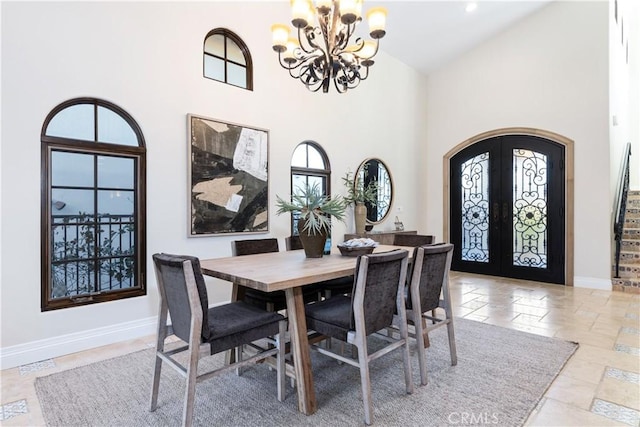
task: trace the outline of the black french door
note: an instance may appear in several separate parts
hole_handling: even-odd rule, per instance
[[[478,142],[456,154],[450,161],[450,234],[454,249],[452,270],[554,283],[564,284],[565,219],[564,210],[565,203],[564,146],[544,138],[527,135],[506,135],[492,138]]]

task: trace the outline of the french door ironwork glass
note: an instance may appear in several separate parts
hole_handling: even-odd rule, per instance
[[[451,160],[451,239],[455,246],[452,268],[456,270],[564,284],[564,147],[544,138],[522,135],[510,135],[491,138],[477,143],[456,154]]]

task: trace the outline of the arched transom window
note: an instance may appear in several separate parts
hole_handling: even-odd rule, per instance
[[[241,38],[229,30],[222,28],[218,28],[209,32],[205,38],[204,43],[204,51],[203,68],[205,77],[250,90],[253,90],[252,77],[252,62],[249,50]]]

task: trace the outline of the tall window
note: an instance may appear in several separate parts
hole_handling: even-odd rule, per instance
[[[145,279],[145,190],[146,148],[141,130],[130,115],[114,104],[94,98],[78,98],[64,102],[52,110],[45,120],[41,132],[42,152],[42,311],[142,295],[146,294]]]
[[[323,194],[330,195],[330,181],[331,171],[328,158],[325,152],[317,143],[311,141],[307,141],[298,145],[294,151],[291,163],[291,178],[292,188],[291,193],[296,194],[298,188],[305,188],[307,185],[311,187],[316,184],[322,189]],[[298,212],[292,215],[292,235],[297,235],[297,223],[299,216]]]
[[[221,28],[217,28],[209,32],[205,38],[204,45],[204,57],[203,64],[205,77],[250,90],[253,90],[252,79],[252,62],[249,50],[240,37],[229,30]]]

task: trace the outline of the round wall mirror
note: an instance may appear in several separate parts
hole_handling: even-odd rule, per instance
[[[367,210],[367,223],[372,224],[380,224],[389,214],[393,196],[393,186],[391,176],[388,168],[384,162],[376,158],[370,158],[362,162],[358,168],[356,175],[356,186],[363,186],[365,187],[371,183],[377,183],[378,187],[377,196],[377,201],[374,203],[365,203]]]

